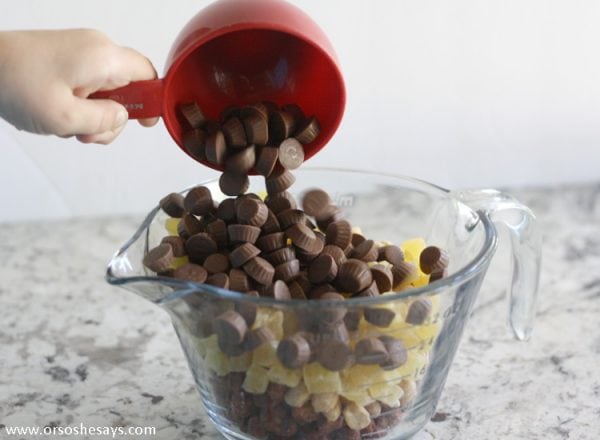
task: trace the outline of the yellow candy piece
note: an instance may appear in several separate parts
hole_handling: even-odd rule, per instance
[[[302,378],[302,372],[300,369],[292,370],[285,367],[277,360],[269,369],[267,374],[269,381],[286,386],[292,388],[296,387],[300,382]]]
[[[292,388],[285,393],[284,399],[287,404],[292,407],[300,407],[304,405],[308,400],[310,398],[310,394],[307,389],[303,381],[301,381],[296,387]]]
[[[230,364],[232,372],[243,372],[247,371],[250,366],[252,362],[252,352],[247,352],[239,356],[230,357]]]
[[[178,257],[174,258],[172,263],[171,266],[174,270],[175,270],[184,265],[190,262],[188,256],[184,256],[182,257]]]
[[[303,366],[303,376],[305,385],[310,393],[318,393],[331,392],[340,393],[342,389],[342,384],[339,373],[328,370],[321,366],[319,363],[314,362]]]
[[[260,346],[253,351],[253,364],[265,367],[270,367],[278,362],[276,351],[278,341],[270,341],[260,345]]]
[[[331,392],[325,393],[319,393],[311,395],[311,403],[313,408],[315,412],[321,412],[325,413],[335,408],[335,407],[339,402],[339,398],[337,393]]]
[[[213,371],[219,376],[225,376],[231,372],[231,365],[229,357],[223,353],[219,350],[211,350],[207,352],[205,358],[205,362],[208,368]]]
[[[401,399],[401,404],[404,408],[411,403],[414,399],[416,395],[417,391],[416,384],[414,380],[403,380],[400,385],[404,392],[404,393]]]
[[[368,388],[360,388],[362,389],[350,390],[348,391],[344,390],[340,395],[346,399],[352,401],[361,406],[365,406],[375,401],[368,392]]]
[[[341,414],[341,404],[339,400],[340,399],[338,399],[335,406],[329,410],[322,413],[329,422],[334,422],[339,419],[339,418]]]
[[[419,268],[419,259],[421,252],[427,247],[425,240],[422,238],[414,238],[403,242],[400,246],[404,254],[404,259],[408,262],[414,264]]]
[[[419,272],[419,277],[415,280],[410,283],[413,287],[421,287],[425,286],[429,284],[429,275]]]
[[[178,226],[181,220],[180,218],[172,218],[170,217],[165,220],[165,228],[168,232],[170,236],[171,235],[177,236],[178,234]]]
[[[264,325],[272,332],[276,340],[282,340],[284,335],[283,328],[283,312],[280,310],[276,310],[268,308],[259,307],[257,313],[256,319],[253,328],[255,329],[260,327]]]
[[[264,201],[268,194],[266,191],[262,190],[263,191],[259,191],[257,194],[260,199]]]
[[[219,351],[217,335],[215,334],[205,338],[201,338],[197,340],[197,351],[202,357],[206,356],[208,351]]]
[[[262,394],[266,392],[269,382],[267,375],[267,370],[263,367],[253,363],[247,371],[244,382],[242,384],[242,388],[246,391],[252,394]]]
[[[341,375],[342,377],[343,388],[344,392],[354,392],[359,390],[368,388],[371,385],[383,381],[383,370],[377,365],[361,365],[357,364],[343,371]]]
[[[344,420],[350,429],[359,431],[367,427],[371,422],[371,418],[369,413],[364,407],[360,406],[353,402],[349,402],[345,407],[343,411]]]
[[[400,406],[400,400],[404,393],[403,389],[400,386],[388,383],[381,383],[369,387],[369,393],[374,399],[379,401],[391,407],[396,407]]]

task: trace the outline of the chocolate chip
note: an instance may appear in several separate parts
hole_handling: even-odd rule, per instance
[[[171,193],[166,196],[160,200],[159,205],[162,210],[168,215],[175,218],[181,218],[185,212],[184,203],[184,198],[182,194],[176,193]]]
[[[347,367],[350,363],[352,358],[352,353],[348,344],[342,341],[334,339],[324,340],[320,345],[317,355],[317,361],[325,368],[331,371],[340,371]]]
[[[204,215],[213,211],[214,207],[210,190],[204,186],[199,186],[191,189],[185,196],[184,203],[185,210],[194,215]]]
[[[225,169],[232,173],[241,175],[246,174],[254,167],[256,159],[255,148],[252,144],[226,159],[225,164]]]
[[[240,175],[229,172],[224,172],[219,179],[219,187],[223,193],[229,196],[233,196],[237,195],[242,194],[248,189],[249,185],[249,178],[245,175]]]
[[[182,257],[186,255],[185,245],[185,241],[181,237],[177,236],[166,236],[161,240],[161,244],[166,243],[171,245],[174,257]]]
[[[295,181],[295,177],[288,170],[278,171],[273,172],[270,176],[265,179],[266,189],[268,194],[280,193],[285,191],[292,186]]]
[[[237,345],[242,343],[248,329],[246,322],[240,314],[232,310],[228,310],[217,317],[213,323],[213,328],[218,338],[219,342],[228,345]]]
[[[268,195],[265,202],[271,211],[276,215],[285,210],[290,209],[296,209],[297,205],[295,199],[289,192],[285,191],[284,192],[272,194]]]
[[[295,278],[300,272],[300,263],[298,259],[292,259],[280,264],[275,267],[275,279],[284,281],[288,282]]]
[[[404,255],[402,250],[398,246],[392,245],[387,245],[378,249],[378,256],[377,261],[387,261],[393,265],[397,265],[404,260]]]
[[[250,197],[245,197],[237,204],[236,213],[237,218],[240,223],[260,227],[265,223],[268,215],[268,209],[265,203]]]
[[[231,290],[239,292],[248,292],[251,288],[250,282],[248,277],[244,271],[236,268],[232,268],[229,272],[230,288]]]
[[[321,254],[311,262],[308,273],[309,280],[315,284],[327,283],[332,281],[337,277],[338,267],[331,255]]]
[[[412,302],[409,308],[405,321],[410,324],[417,325],[423,324],[431,312],[432,308],[431,300],[427,298],[420,298]]]
[[[341,248],[341,249],[345,249],[351,244],[352,230],[350,223],[344,220],[340,220],[329,224],[326,230],[326,244],[332,244],[337,246]]]
[[[185,243],[186,250],[190,258],[196,262],[203,262],[206,257],[218,251],[216,243],[207,233],[201,232],[191,236]]]
[[[335,245],[325,245],[321,253],[321,254],[330,255],[332,256],[336,264],[339,266],[348,260],[342,249]]]
[[[225,162],[226,152],[227,148],[224,135],[222,131],[218,130],[208,135],[205,142],[205,152],[207,161],[217,165],[221,165]]]
[[[269,135],[268,118],[265,114],[258,112],[242,118],[248,144],[253,144],[261,146],[266,145],[269,140],[268,133]]]
[[[206,270],[201,266],[197,264],[191,263],[186,263],[175,270],[173,274],[174,278],[190,281],[201,284],[205,282],[208,275]]]
[[[320,126],[318,122],[314,116],[309,118],[299,127],[294,136],[299,142],[305,145],[312,143],[317,137],[320,133]]]
[[[422,251],[419,259],[421,271],[426,274],[430,274],[436,272],[440,272],[448,267],[448,255],[446,251],[435,246],[429,246]]]
[[[222,201],[219,205],[216,212],[216,216],[220,219],[227,223],[231,223],[236,220],[235,205],[235,199],[231,198],[227,198]]]
[[[236,248],[229,253],[229,258],[233,267],[237,268],[245,264],[252,259],[256,257],[260,254],[260,249],[259,249],[251,243],[246,242]],[[247,274],[251,276],[251,274]]]
[[[391,269],[393,276],[393,283],[395,287],[404,282],[408,279],[411,279],[415,277],[418,271],[417,267],[414,265],[405,261],[402,261],[392,267]]]
[[[379,292],[387,292],[392,290],[393,284],[393,277],[392,270],[387,266],[380,264],[378,264],[371,267],[371,271],[373,279],[377,285]]]
[[[229,289],[229,278],[227,274],[223,273],[217,273],[215,274],[209,275],[207,279],[206,280],[206,284],[207,284],[224,289]]]
[[[188,131],[184,132],[182,136],[182,143],[185,149],[191,156],[197,160],[205,161],[207,160],[206,153],[206,140],[208,136],[207,131],[200,129],[195,129]]]
[[[265,289],[265,296],[273,298],[277,300],[287,300],[291,299],[291,295],[288,287],[285,281],[277,280]]]
[[[356,245],[353,244],[354,247],[351,254],[351,257],[357,259],[367,262],[377,261],[376,260],[378,256],[378,250],[373,240],[365,240]]]
[[[353,259],[349,259],[340,266],[338,274],[338,282],[343,291],[351,293],[356,293],[368,287],[372,282],[372,275],[370,269],[367,264],[359,260]]]
[[[256,246],[263,252],[268,253],[282,248],[286,246],[286,237],[285,233],[281,232],[275,232],[277,233],[268,234],[261,237],[256,241]]]
[[[290,170],[296,169],[300,167],[304,161],[304,150],[302,144],[294,138],[289,138],[280,143],[279,150],[279,157],[278,155],[279,162],[283,168]]]
[[[261,227],[263,233],[268,234],[281,231],[281,227],[277,218],[275,214],[269,208],[267,218],[265,222]]]
[[[279,153],[279,149],[275,147],[265,146],[261,150],[258,156],[255,167],[256,171],[261,175],[265,177],[269,177],[272,173],[278,160]]]
[[[374,307],[368,307],[364,309],[364,316],[366,321],[372,324],[377,327],[388,327],[396,316],[395,312],[391,310],[386,308]]]
[[[269,262],[262,258],[257,256],[245,263],[243,266],[244,271],[252,278],[259,283],[264,285],[268,285],[272,283],[275,272],[275,270]]]
[[[275,337],[272,332],[267,326],[262,326],[247,333],[243,344],[245,351],[252,351],[259,347],[263,344],[267,342],[275,340]]]
[[[390,370],[395,369],[403,365],[407,361],[408,357],[407,351],[402,341],[390,336],[385,335],[378,338],[384,345],[388,354],[388,361],[379,365],[385,370]]]
[[[173,250],[170,244],[166,243],[163,243],[152,249],[146,254],[143,260],[143,264],[148,268],[153,271],[159,273],[165,271],[170,268],[174,258],[173,254]]]
[[[241,148],[246,147],[247,141],[245,132],[244,127],[242,123],[239,118],[235,117],[230,117],[222,126],[222,130],[228,147],[233,148]]]
[[[285,247],[269,253],[265,255],[265,259],[266,259],[275,267],[288,261],[292,260],[296,258],[293,248],[289,247]]]
[[[193,102],[179,105],[178,109],[188,124],[192,128],[199,128],[203,126],[206,121],[206,119],[203,114],[197,103]]]
[[[235,224],[232,224],[227,227],[230,242],[235,243],[242,243],[246,242],[251,243],[255,243],[257,240],[261,232],[260,228],[256,226]]]
[[[205,259],[203,266],[209,274],[212,274],[229,271],[230,265],[228,257],[223,254],[219,253],[214,254],[210,255]]]
[[[277,348],[277,356],[281,363],[287,368],[294,369],[303,367],[309,360],[311,356],[311,349],[307,340],[300,334],[296,334],[280,341]]]
[[[354,351],[355,358],[357,363],[366,365],[377,364],[384,364],[389,361],[388,353],[382,341],[374,337],[368,337],[357,342]]]

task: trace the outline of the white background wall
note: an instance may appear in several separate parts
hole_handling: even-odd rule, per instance
[[[309,164],[348,166],[412,175],[449,187],[475,187],[551,184],[598,181],[600,169],[600,2],[573,0],[507,0],[499,1],[457,0],[450,2],[419,0],[392,1],[292,0],[321,24],[337,49],[347,81],[348,99],[345,119],[332,143]],[[0,221],[147,211],[163,194],[218,175],[188,159],[173,143],[162,124],[146,130],[131,122],[117,141],[110,146],[91,146],[51,137],[42,137],[20,132],[0,120]],[[131,46],[149,56],[160,73],[172,41],[186,21],[209,1],[109,0],[24,0],[1,2],[0,29],[84,27],[99,28],[120,44]]]

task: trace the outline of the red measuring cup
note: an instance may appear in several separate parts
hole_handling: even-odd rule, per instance
[[[135,82],[118,89],[94,93],[91,98],[109,98],[121,103],[129,110],[129,119],[136,119],[162,116],[170,135],[185,152],[181,136],[187,128],[177,110],[179,105],[196,101],[208,119],[218,120],[221,112],[228,106],[242,106],[268,100],[280,105],[292,103],[300,106],[307,115],[315,115],[321,126],[321,133],[314,142],[305,146],[305,159],[310,158],[326,144],[339,126],[345,108],[345,86],[334,49],[321,28],[304,12],[283,0],[220,0],[199,11],[184,27],[173,44],[167,59],[165,76],[161,79]],[[207,166],[222,170],[218,165],[202,162]]]

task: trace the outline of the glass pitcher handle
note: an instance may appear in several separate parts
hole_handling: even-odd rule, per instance
[[[478,211],[483,215],[487,215],[497,228],[506,230],[509,234],[511,239],[512,271],[509,288],[510,296],[510,323],[515,336],[520,340],[527,340],[531,334],[535,318],[535,306],[539,282],[541,259],[541,236],[535,216],[530,209],[510,196],[495,190],[473,190],[471,191],[457,191],[452,193],[456,198],[474,210]]]

